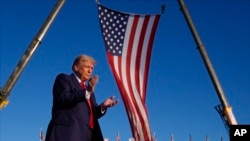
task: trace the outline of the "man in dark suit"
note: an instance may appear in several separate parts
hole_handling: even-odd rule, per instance
[[[99,118],[103,116],[106,112],[108,108],[116,105],[118,101],[114,100],[114,96],[111,97],[105,100],[102,104],[98,105],[96,102],[94,91],[96,83],[98,82],[98,76],[92,76],[93,68],[94,70],[95,61],[92,57],[85,55],[79,55],[74,61],[72,67],[73,73],[69,75],[65,74],[60,74],[56,77],[53,88],[53,98],[52,117],[48,126],[45,141],[103,141],[103,137],[98,121]]]

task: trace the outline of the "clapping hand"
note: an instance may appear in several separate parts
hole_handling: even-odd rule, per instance
[[[102,109],[104,110],[110,107],[112,107],[116,105],[117,105],[118,101],[118,100],[113,99],[116,97],[112,96],[111,97],[105,100],[102,104]]]
[[[97,84],[98,80],[98,76],[96,75],[92,76],[88,81],[88,85],[87,89],[90,94],[94,92],[95,86]]]

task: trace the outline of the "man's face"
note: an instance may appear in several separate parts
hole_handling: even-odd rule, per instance
[[[76,65],[75,64],[75,69],[76,73],[81,80],[81,81],[85,81],[89,79],[90,79],[91,76],[94,68],[94,65],[92,61],[90,60],[83,60],[81,59],[79,63]]]

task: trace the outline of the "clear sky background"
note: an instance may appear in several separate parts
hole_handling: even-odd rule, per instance
[[[80,54],[87,54],[92,56],[98,61],[93,74],[99,74],[99,82],[96,89],[96,96],[99,103],[113,94],[120,101],[117,106],[109,110],[107,114],[99,120],[104,136],[114,141],[118,131],[122,141],[126,141],[132,136],[126,112],[113,76],[107,62],[104,45],[99,26],[97,6],[95,0],[67,0],[35,53],[14,86],[9,97],[10,103],[0,111],[0,141],[38,141],[40,128],[43,128],[44,135],[51,117],[52,97],[52,88],[55,77],[60,72],[71,73],[71,65],[74,58]],[[213,106],[221,104],[214,88],[183,15],[177,0],[122,0],[118,1],[110,0],[99,0],[103,5],[116,10],[134,13],[160,13],[162,4],[166,5],[165,13],[161,17],[156,34],[151,59],[146,104],[148,109],[150,126],[153,133],[155,132],[158,141],[169,141],[173,133],[175,141],[189,140],[190,133],[194,141],[205,141],[207,135],[210,141],[219,141],[222,135],[225,141],[229,140],[229,136],[219,115]],[[220,81],[226,97],[239,124],[250,124],[250,24],[250,0],[219,0],[215,1],[207,0],[185,0],[187,7]],[[25,51],[56,3],[56,0],[0,0],[0,86],[3,87]]]

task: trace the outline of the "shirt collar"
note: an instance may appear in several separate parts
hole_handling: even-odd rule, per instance
[[[73,73],[76,78],[77,79],[80,84],[81,82],[81,81],[79,77],[74,73]]]

